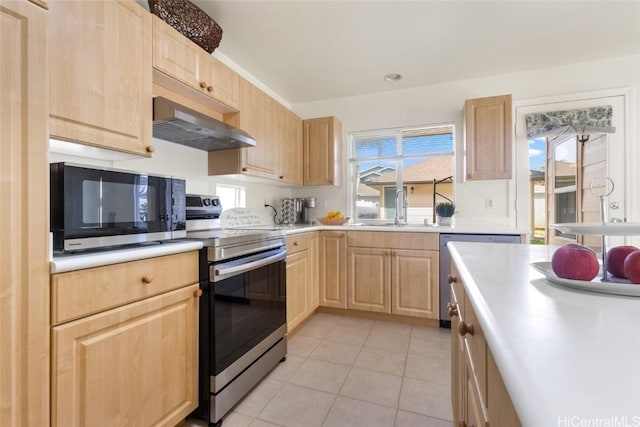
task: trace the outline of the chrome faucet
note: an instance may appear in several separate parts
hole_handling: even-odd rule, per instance
[[[407,224],[407,210],[408,204],[407,199],[407,195],[406,191],[402,188],[401,188],[396,191],[395,196],[395,206],[394,225],[400,225]]]

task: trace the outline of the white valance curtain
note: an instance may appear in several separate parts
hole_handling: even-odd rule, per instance
[[[604,105],[595,107],[580,109],[534,113],[525,115],[525,120],[528,138],[532,138],[570,134],[584,135],[593,134],[611,133],[615,132],[615,127],[612,126],[612,105]]]

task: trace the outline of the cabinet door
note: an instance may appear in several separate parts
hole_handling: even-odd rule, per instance
[[[3,240],[0,246],[0,362],[0,426],[49,426],[49,260],[48,251],[49,211],[48,137],[47,130],[48,110],[47,11],[27,1],[1,1],[0,6],[0,156],[0,232]]]
[[[487,376],[488,412],[488,417],[492,425],[499,426],[504,426],[521,427],[520,421],[500,374],[494,359],[490,351],[487,351]]]
[[[308,260],[308,251],[306,250],[287,256],[286,267],[287,307],[287,331],[290,332],[303,321],[307,313],[307,279],[310,271]]]
[[[50,135],[64,140],[75,141],[122,151],[148,155],[152,150],[152,80],[151,15],[133,1],[119,1],[109,0],[88,2],[74,1],[56,1],[49,4],[50,70]]]
[[[323,231],[320,237],[320,305],[323,306],[339,308],[347,308],[346,295],[346,233],[341,232]]]
[[[414,250],[393,250],[391,258],[392,278],[391,282],[392,302],[391,313],[433,319],[439,319],[439,283],[438,278],[439,260],[437,251]]]
[[[391,280],[390,263],[390,249],[362,248],[348,248],[348,252],[347,308],[375,312],[390,313],[390,284]]]
[[[465,133],[466,155],[466,180],[512,179],[512,131],[511,127],[512,119],[512,106],[511,95],[500,96],[467,100],[465,104]]]
[[[55,327],[52,331],[52,426],[64,426],[175,425],[197,406],[198,320],[198,284],[181,289]]]
[[[201,55],[202,49],[194,43],[156,16],[153,16],[153,67],[182,82],[201,91],[200,83],[204,83],[206,89],[205,76],[201,75],[201,67],[200,63],[203,58]]]
[[[320,118],[305,120],[303,122],[303,185],[340,185],[340,165],[342,131],[341,124],[335,117]]]
[[[277,168],[277,147],[273,145],[272,132],[270,120],[273,109],[271,98],[248,81],[241,79],[240,90],[240,128],[250,134],[256,141],[256,147],[243,149],[243,165],[242,172],[249,174],[266,178],[276,178]]]
[[[464,399],[465,391],[465,371],[463,345],[463,340],[457,332],[458,315],[451,318],[451,381],[452,412],[454,425],[456,425],[464,420],[464,410],[466,403]],[[456,307],[453,297],[451,303]]]
[[[319,294],[320,296],[319,287],[319,233],[313,232],[309,242],[309,252],[310,274],[307,281],[308,283],[308,300],[309,304],[308,311],[309,316],[319,305]]]
[[[283,116],[283,122],[278,136],[279,150],[279,166],[278,179],[292,184],[301,185],[303,181],[302,174],[302,143],[302,121],[297,115],[278,104]]]
[[[208,95],[230,107],[237,109],[239,106],[239,75],[230,68],[217,59],[212,56],[204,50],[199,49],[202,56],[201,66],[206,66],[202,73],[206,80],[207,85],[205,89]]]

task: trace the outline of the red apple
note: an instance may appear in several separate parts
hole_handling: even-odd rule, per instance
[[[607,271],[616,277],[625,278],[627,277],[624,272],[624,262],[628,255],[632,253],[640,250],[640,249],[634,246],[619,246],[611,248],[607,251],[606,260]]]
[[[624,274],[631,282],[636,284],[640,284],[640,251],[635,251],[637,252],[633,252],[627,256],[624,262]]]
[[[593,249],[577,244],[571,243],[562,246],[553,253],[552,260],[552,268],[555,274],[561,278],[576,280],[590,281],[598,275],[599,269],[598,257]]]

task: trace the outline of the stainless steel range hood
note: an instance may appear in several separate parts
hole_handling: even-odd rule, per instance
[[[153,101],[153,137],[207,151],[247,147],[255,147],[256,141],[245,132],[222,122],[180,105],[166,98],[156,97]]]

